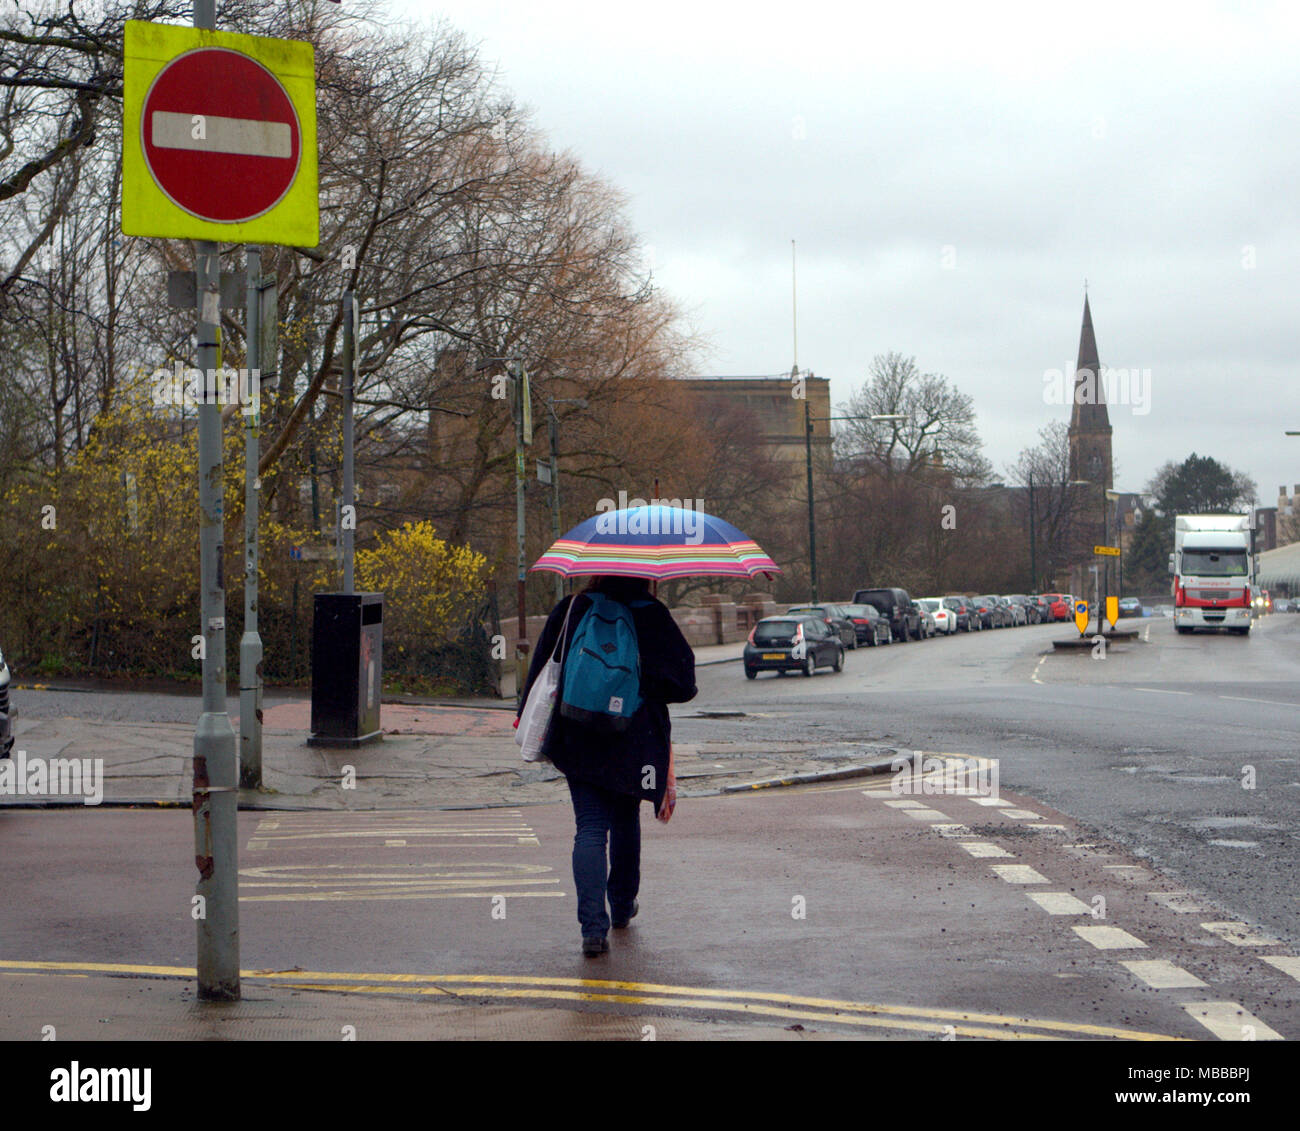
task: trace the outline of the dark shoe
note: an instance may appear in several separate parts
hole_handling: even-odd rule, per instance
[[[582,954],[587,957],[594,957],[608,952],[609,946],[607,938],[603,936],[584,936],[582,942]]]
[[[612,927],[616,929],[623,929],[628,927],[631,919],[635,918],[639,910],[639,902],[634,900],[630,911],[626,918],[612,920]]]

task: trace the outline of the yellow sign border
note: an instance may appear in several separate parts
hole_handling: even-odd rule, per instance
[[[124,44],[122,183],[121,229],[125,235],[312,247],[319,245],[318,163],[314,49],[310,43],[131,20],[125,23]],[[259,62],[277,77],[295,107],[301,131],[299,169],[292,185],[277,205],[252,220],[227,223],[202,220],[179,207],[161,189],[148,169],[141,142],[140,123],[145,97],[159,73],[176,57],[204,46],[232,50]]]

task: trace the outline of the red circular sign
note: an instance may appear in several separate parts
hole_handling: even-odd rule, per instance
[[[273,72],[249,56],[224,48],[199,48],[172,59],[156,76],[144,100],[140,126],[143,155],[154,180],[171,201],[190,214],[208,221],[233,223],[251,220],[275,207],[292,185],[300,164],[301,132],[294,104]]]

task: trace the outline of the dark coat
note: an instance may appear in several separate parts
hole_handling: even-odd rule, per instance
[[[690,701],[696,694],[694,653],[664,604],[652,598],[648,604],[631,607],[640,651],[642,703],[623,731],[604,731],[562,716],[557,704],[541,751],[563,774],[616,792],[638,796],[659,806],[666,788],[671,732],[668,703]],[[570,601],[576,602],[569,618],[562,656],[566,656],[583,613],[593,602],[583,593],[564,598],[551,612],[533,654],[521,703],[554,651]],[[647,767],[654,766],[653,789],[643,786]]]

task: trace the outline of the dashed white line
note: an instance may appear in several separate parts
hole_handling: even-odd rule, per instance
[[[925,820],[946,821],[949,819],[946,814],[934,809],[926,808],[919,808],[917,809],[905,809],[901,810],[909,817],[919,820]]]
[[[1012,884],[1029,884],[1048,883],[1048,879],[1028,865],[991,865],[992,870],[1005,882]]]
[[[902,799],[898,800],[889,800],[884,803],[887,807],[904,809],[913,808],[925,808],[924,803],[915,800],[907,799]]]
[[[1134,687],[1133,691],[1152,693],[1156,693],[1176,695],[1189,696],[1194,694],[1190,692],[1161,689],[1138,687]]]
[[[1263,934],[1245,922],[1206,922],[1200,924],[1202,928],[1232,944],[1239,946],[1267,946],[1280,945],[1280,940]]]
[[[1011,802],[998,797],[978,797],[972,799],[977,804],[988,807],[991,806],[1011,806]]]
[[[1044,655],[1040,659],[1031,674],[1030,680],[1041,685],[1042,681],[1038,677],[1038,672],[1048,656]]]
[[[1027,893],[1029,898],[1050,914],[1055,915],[1073,915],[1090,913],[1090,906],[1067,892]]]
[[[1000,815],[1016,820],[1041,820],[1041,815],[1030,810],[1015,808],[1004,808],[999,810]]]
[[[975,835],[968,827],[959,823],[936,823],[931,825],[931,829],[941,837],[950,838],[966,837]]]
[[[974,858],[1009,858],[1014,859],[1014,854],[998,845],[985,841],[972,841],[968,842],[962,842],[958,845]]]
[[[1224,1001],[1180,1003],[1187,1013],[1222,1040],[1284,1040],[1282,1036],[1248,1012],[1237,1003]]]
[[[1104,870],[1114,873],[1114,877],[1127,883],[1141,883],[1153,878],[1153,873],[1144,867],[1133,865],[1104,865]]]
[[[1261,955],[1262,960],[1296,980],[1300,982],[1300,957],[1288,956]]]
[[[1118,927],[1097,925],[1098,926],[1075,926],[1071,928],[1085,941],[1098,949],[1124,949],[1147,948],[1146,943]]]
[[[1147,892],[1148,897],[1170,911],[1181,914],[1190,913],[1201,913],[1206,909],[1192,897],[1187,891],[1176,891],[1172,892]]]
[[[1162,960],[1124,961],[1119,963],[1152,988],[1159,989],[1172,989],[1193,988],[1207,986],[1205,982],[1170,961]]]

